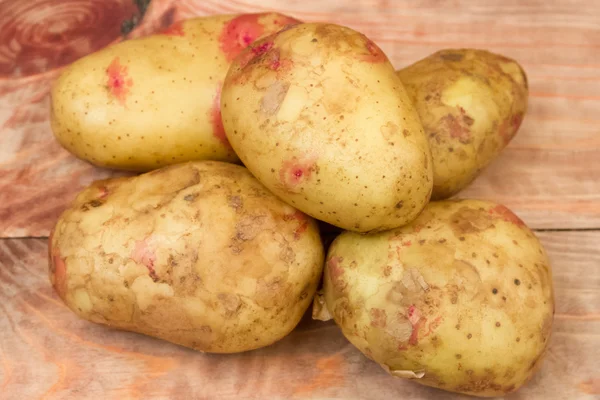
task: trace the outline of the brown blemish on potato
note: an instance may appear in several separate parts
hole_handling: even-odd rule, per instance
[[[243,209],[243,201],[241,197],[236,195],[237,196],[229,196],[228,199],[228,205],[232,208],[236,210],[236,213],[241,213]]]
[[[503,205],[497,205],[489,210],[489,214],[493,216],[516,225],[519,227],[524,227],[525,223],[517,216],[513,212]]]
[[[461,116],[456,116],[452,114],[448,114],[442,118],[442,122],[446,124],[446,128],[449,133],[451,138],[458,139],[460,143],[464,144],[468,144],[472,141],[471,132],[469,126],[473,124],[474,120],[472,118],[465,114],[464,110],[461,107],[460,110]]]
[[[378,308],[371,308],[370,311],[370,317],[371,323],[370,321],[371,326],[379,328],[384,328],[386,327],[387,319],[387,315],[385,310]]]
[[[95,208],[99,207],[104,204],[104,202],[100,200],[96,199],[94,199],[90,201],[85,203],[80,207],[81,211],[85,212],[90,210],[90,208]]]
[[[344,269],[340,265],[344,258],[337,256],[332,256],[327,262],[327,266],[330,280],[335,290],[339,292],[343,292],[347,285],[347,282],[343,279]]]
[[[193,201],[198,197],[199,193],[192,193],[184,196],[184,200],[188,202],[192,202]]]
[[[285,243],[281,243],[280,246],[281,250],[279,254],[279,259],[283,261],[287,264],[292,264],[295,260],[295,253],[293,249]]]
[[[267,217],[263,215],[249,215],[245,216],[238,221],[236,225],[236,238],[240,240],[245,241],[253,240],[258,234],[264,230],[263,225]]]
[[[383,274],[385,277],[389,277],[391,274],[392,267],[389,265],[387,265],[384,267]]]
[[[230,318],[237,314],[242,305],[240,298],[236,295],[231,293],[218,293],[217,298],[221,304],[224,309],[224,315],[226,318]]]
[[[398,139],[399,129],[398,125],[394,124],[393,122],[389,121],[384,125],[380,127],[380,131],[383,137],[390,145],[394,145],[396,139],[397,140]]]
[[[484,392],[495,391],[500,393],[502,390],[502,386],[496,383],[496,374],[490,369],[485,369],[483,374],[475,374],[473,370],[466,370],[466,382],[454,387],[452,390],[460,392],[476,394]]]
[[[271,116],[277,113],[289,89],[290,84],[287,82],[283,82],[278,80],[267,88],[266,92],[261,101],[260,106],[261,112],[267,116]]]
[[[457,285],[447,285],[449,295],[451,304],[457,304],[458,300],[458,292],[459,290]]]
[[[459,235],[471,233],[477,233],[487,229],[493,226],[493,220],[483,212],[467,207],[462,207],[450,216],[450,225],[456,235]]]
[[[450,52],[446,51],[442,51],[439,53],[439,57],[446,61],[458,62],[463,60],[464,58],[464,54],[460,53]]]
[[[255,301],[259,306],[267,308],[276,308],[280,307],[281,312],[285,312],[282,306],[292,299],[288,299],[288,295],[290,292],[290,284],[285,281],[285,279],[280,276],[272,278],[261,278],[257,280],[256,287]]]

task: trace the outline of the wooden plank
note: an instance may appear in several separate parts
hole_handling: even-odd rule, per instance
[[[160,28],[171,20],[218,13],[249,12],[277,10],[308,21],[330,21],[350,26],[371,36],[389,56],[396,67],[401,68],[443,47],[482,47],[514,57],[524,65],[528,73],[531,91],[530,110],[518,135],[503,154],[460,196],[484,198],[505,203],[533,228],[600,228],[600,119],[597,112],[600,106],[600,3],[595,1],[574,1],[546,2],[513,0],[500,2],[471,0],[445,1],[421,0],[414,2],[359,0],[350,3],[340,0],[324,2],[320,0],[289,1],[211,0],[154,0],[143,23],[133,35],[138,36]],[[12,80],[0,77],[0,227],[0,237],[46,236],[60,213],[80,189],[95,180],[115,173],[96,168],[71,156],[54,141],[48,123],[48,87],[59,70]],[[44,8],[41,12],[52,14],[55,8]],[[0,0],[0,7],[12,2]]]
[[[230,355],[210,355],[197,352],[137,334],[113,330],[80,320],[65,307],[52,290],[47,279],[46,239],[0,239],[0,391],[3,399],[42,398],[50,399],[71,398],[215,398],[224,399],[257,398],[281,399],[285,398],[452,399],[469,399],[390,377],[374,363],[364,357],[348,343],[334,324],[305,319],[288,337],[270,347],[246,353]],[[541,370],[526,387],[506,399],[597,399],[600,394],[600,250],[600,231],[590,232],[548,232],[539,234],[550,256],[553,267],[557,309],[553,335],[548,355]]]

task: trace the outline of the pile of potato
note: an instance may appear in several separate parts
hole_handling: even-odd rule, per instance
[[[393,375],[451,391],[483,396],[501,395],[520,388],[538,369],[550,336],[554,309],[552,281],[548,259],[539,241],[518,217],[502,205],[476,200],[444,200],[462,190],[499,154],[517,132],[527,108],[527,77],[514,60],[481,50],[442,50],[397,72],[376,43],[350,28],[324,23],[304,24],[283,14],[267,13],[199,18],[180,22],[157,34],[116,44],[81,59],[65,69],[52,90],[52,129],[59,142],[73,154],[98,166],[145,172],[138,176],[96,182],[82,192],[58,221],[49,242],[50,279],[59,296],[77,315],[94,322],[150,335],[202,351],[220,353],[240,352],[267,346],[291,332],[314,300],[313,318],[334,319],[350,342]],[[333,225],[343,231],[326,250],[319,224],[331,234]]]

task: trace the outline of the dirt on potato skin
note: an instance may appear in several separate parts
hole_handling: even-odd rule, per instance
[[[410,378],[422,384],[456,392],[485,397],[499,396],[515,391],[527,382],[540,367],[551,335],[554,310],[554,297],[551,268],[545,251],[535,236],[515,214],[504,206],[485,201],[469,200],[449,200],[430,203],[416,220],[404,227],[377,234],[362,235],[346,232],[336,238],[328,251],[324,275],[324,298],[328,309],[348,340],[368,357],[380,364],[394,376]]]
[[[59,219],[49,244],[49,265],[50,279],[63,300],[78,315],[94,322],[150,335],[202,351],[223,353],[243,351],[265,346],[279,340],[295,327],[312,300],[323,266],[323,249],[316,222],[282,202],[269,192],[242,167],[220,162],[192,162],[168,167],[135,177],[97,182],[83,191]]]
[[[332,24],[313,23],[298,25],[258,41],[244,50],[232,65],[225,80],[222,95],[223,122],[230,142],[244,163],[262,183],[282,199],[313,217],[344,229],[361,232],[383,230],[402,225],[415,218],[430,198],[432,187],[432,168],[431,155],[418,116],[385,54],[367,37],[348,28]]]
[[[470,184],[488,164],[496,158],[517,133],[528,108],[528,86],[527,77],[523,69],[516,61],[495,53],[474,49],[445,49],[437,52],[397,72],[416,107],[423,124],[432,152],[434,167],[434,184],[432,200],[440,200],[449,198]]]

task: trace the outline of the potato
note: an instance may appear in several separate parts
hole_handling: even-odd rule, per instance
[[[443,50],[397,72],[413,101],[423,124],[433,156],[433,200],[445,199],[459,192],[475,179],[482,169],[495,159],[515,135],[527,110],[528,85],[525,73],[518,63],[503,56],[480,50],[463,49],[459,50]]]
[[[257,42],[241,53],[232,65],[224,82],[221,102],[224,127],[230,143],[248,169],[270,190],[289,204],[314,217],[342,228],[362,232],[388,229],[408,223],[417,216],[428,201],[432,187],[432,167],[430,152],[418,116],[385,54],[370,40],[363,35],[348,28],[330,24],[314,23],[297,25]]]
[[[192,19],[174,24],[162,33],[113,45],[80,59],[67,68],[53,85],[51,107],[51,127],[58,141],[71,153],[98,166],[129,170],[146,171],[167,165],[192,160],[218,160],[236,162],[238,159],[228,142],[222,127],[220,108],[220,94],[222,83],[231,62],[240,51],[254,40],[277,31],[286,25],[299,22],[289,17],[274,13],[226,15]]]
[[[200,161],[166,167],[140,176],[96,182],[82,192],[60,218],[50,239],[50,279],[61,299],[80,317],[101,324],[160,338],[201,351],[220,353],[240,352],[266,346],[284,337],[297,325],[309,305],[321,275],[324,254],[315,221],[286,204],[270,193],[243,167],[220,162]]]
[[[363,235],[347,232],[337,238],[329,250],[324,278],[324,295],[327,308],[350,342],[366,355],[384,367],[394,376],[413,379],[422,384],[451,391],[481,396],[499,396],[517,389],[527,381],[539,367],[550,336],[554,310],[553,287],[549,262],[544,250],[534,235],[515,214],[502,205],[476,200],[431,202],[416,220],[405,227],[377,234]]]

